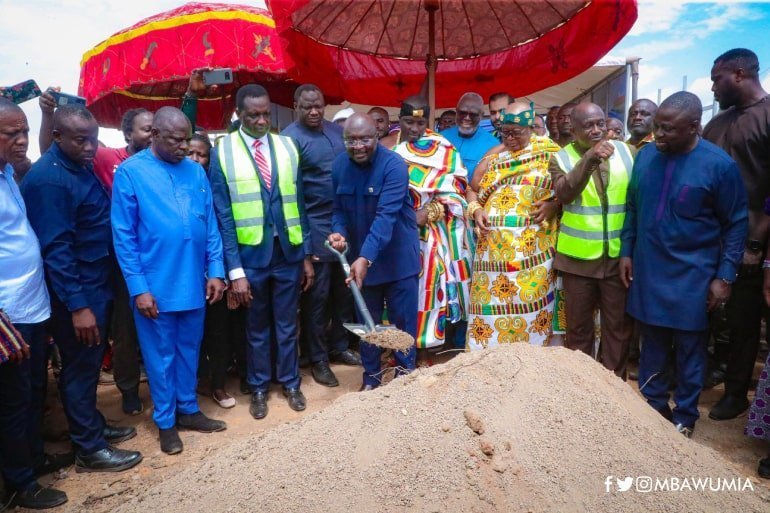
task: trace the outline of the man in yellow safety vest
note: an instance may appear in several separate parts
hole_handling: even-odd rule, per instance
[[[298,174],[299,154],[293,139],[270,133],[271,105],[267,91],[260,85],[250,84],[240,88],[236,96],[236,107],[241,127],[221,140],[211,156],[210,178],[223,241],[226,268],[232,284],[230,293],[238,303],[250,306],[247,321],[247,382],[252,392],[250,412],[255,419],[267,416],[267,396],[272,376],[272,366],[275,361],[275,377],[282,385],[290,407],[296,411],[305,410],[306,400],[300,389],[297,347],[297,312],[300,290],[310,288],[314,279],[308,226],[305,212],[301,178]],[[277,354],[272,358],[272,340],[276,342]]]
[[[571,111],[571,124],[574,141],[567,145],[551,159],[550,170],[557,198],[563,205],[564,212],[559,232],[554,267],[562,272],[567,326],[566,346],[593,355],[595,337],[594,310],[599,307],[602,332],[599,359],[606,367],[625,379],[629,343],[633,324],[625,312],[626,290],[619,278],[620,233],[625,215],[626,193],[632,170],[634,153],[624,142],[607,140],[606,118],[600,106],[590,103],[580,103]]]

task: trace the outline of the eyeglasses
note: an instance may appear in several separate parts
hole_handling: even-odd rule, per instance
[[[471,120],[475,122],[476,120],[480,119],[480,115],[481,114],[468,111],[461,110],[457,110],[456,113],[456,119],[459,120],[463,119],[467,117],[471,119]]]
[[[361,138],[344,138],[343,141],[345,146],[351,148],[359,146],[368,146],[372,144],[372,143],[376,141],[376,137],[363,137]]]
[[[500,129],[499,133],[502,139],[505,139],[511,137],[518,138],[523,136],[527,133],[528,129],[522,129],[506,130]]]

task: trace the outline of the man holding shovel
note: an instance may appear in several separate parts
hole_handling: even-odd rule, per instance
[[[408,191],[409,177],[406,164],[400,156],[378,144],[377,132],[374,121],[368,114],[354,114],[344,124],[344,143],[347,151],[335,159],[332,169],[333,185],[335,193],[332,226],[332,233],[328,239],[333,248],[338,251],[349,250],[348,257],[352,261],[348,283],[353,280],[360,287],[367,307],[376,324],[381,321],[385,302],[387,302],[389,322],[413,337],[416,335],[418,286],[420,267],[419,243],[416,217]],[[375,389],[379,384],[381,348],[362,341],[360,349],[364,369],[362,391]],[[395,351],[396,359],[403,372],[415,369],[415,350],[413,346],[407,353]]]

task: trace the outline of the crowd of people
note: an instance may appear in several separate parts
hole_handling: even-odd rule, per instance
[[[622,380],[633,374],[646,401],[688,438],[697,422],[699,394],[714,379],[725,382],[725,393],[708,414],[714,420],[732,419],[750,410],[744,434],[770,442],[770,360],[765,364],[751,405],[748,398],[759,347],[763,311],[770,298],[770,256],[766,257],[770,209],[770,96],[760,87],[758,57],[748,49],[733,49],[715,59],[710,77],[722,111],[703,128],[701,100],[689,92],[676,92],[657,105],[646,98],[633,101],[624,125],[591,102],[569,103],[537,113],[533,105],[500,93],[485,99],[470,91],[437,120],[423,95],[405,98],[394,126],[381,106],[359,114],[350,109],[327,121],[323,91],[311,84],[301,85],[294,94],[295,121],[278,133],[271,125],[272,104],[266,89],[254,83],[240,87],[235,98],[237,123],[215,141],[195,126],[196,100],[206,89],[200,71],[194,71],[180,109],[131,110],[122,118],[126,147],[105,149],[98,141],[99,123],[84,106],[57,106],[48,92],[41,97],[40,160],[28,167],[28,122],[19,106],[0,99],[0,343],[0,468],[13,505],[39,509],[65,503],[66,493],[39,485],[37,477],[72,464],[81,472],[120,472],[140,463],[142,454],[115,446],[137,435],[134,428],[109,425],[96,407],[97,387],[107,351],[126,414],[140,414],[145,407],[138,393],[142,366],[146,371],[161,451],[174,455],[184,450],[179,431],[219,432],[228,426],[201,413],[196,392],[201,381],[210,381],[211,398],[224,409],[237,405],[225,385],[228,368],[236,369],[254,419],[267,417],[270,384],[279,384],[291,410],[305,410],[299,367],[309,365],[314,381],[329,387],[340,385],[329,362],[363,366],[361,392],[382,385],[383,349],[352,336],[343,326],[356,318],[348,283],[355,281],[375,322],[387,321],[416,339],[412,349],[389,356],[398,376],[430,362],[432,348],[447,347],[476,351],[518,342],[542,346],[562,345],[590,355]],[[60,359],[59,389],[74,453],[47,455],[40,435],[50,355],[55,347]],[[348,254],[349,274],[326,245]],[[758,475],[770,479],[770,455],[759,462]],[[487,107],[492,130],[481,127]]]

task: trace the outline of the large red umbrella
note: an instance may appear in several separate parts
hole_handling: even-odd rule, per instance
[[[611,49],[631,28],[637,17],[636,0],[267,0],[279,33],[284,42],[285,57],[294,61],[291,73],[295,78],[315,83],[326,93],[341,96],[352,102],[393,106],[409,95],[417,93],[426,76],[425,67],[426,57],[431,54],[438,63],[435,80],[430,80],[437,107],[452,107],[466,91],[475,91],[486,97],[496,92],[507,92],[514,96],[523,96],[565,81],[588,69]]]
[[[143,107],[154,111],[164,105],[178,106],[187,88],[191,71],[199,67],[230,68],[234,71],[234,84],[221,87],[218,97],[199,99],[197,124],[208,129],[220,129],[226,126],[234,109],[234,92],[241,84],[257,82],[267,87],[273,101],[291,106],[294,85],[289,79],[273,21],[268,11],[250,6],[207,3],[188,3],[176,9],[155,15],[113,35],[83,55],[78,93],[86,98],[88,107],[103,127],[119,127],[122,114],[130,108]]]

